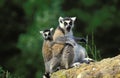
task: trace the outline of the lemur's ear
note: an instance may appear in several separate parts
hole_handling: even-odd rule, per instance
[[[38,31],[42,34],[43,34],[43,31]]]
[[[54,29],[55,28],[50,28],[50,31],[53,31]]]
[[[63,17],[60,16],[58,21],[61,23],[62,23]]]
[[[76,17],[71,17],[71,18],[74,22],[76,19]]]

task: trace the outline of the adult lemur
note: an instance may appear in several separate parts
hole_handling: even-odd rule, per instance
[[[85,48],[78,44],[77,44],[75,40],[79,38],[74,37],[73,34],[72,30],[74,26],[74,22],[76,18],[77,17],[64,17],[66,18],[59,17],[59,25],[56,29],[53,36],[53,41],[54,41],[58,38],[63,37],[64,39],[65,36],[70,38],[74,40],[72,41],[75,42],[75,46],[72,48],[74,51],[73,65],[75,63],[79,64],[77,63],[80,62],[78,63],[83,62],[89,63],[89,60],[92,60],[87,58],[87,54]],[[61,61],[57,58],[61,57],[61,55],[66,48],[63,48],[66,46],[62,44],[54,44],[52,47],[53,57],[55,57],[54,61],[52,61],[50,68],[51,73],[55,71],[52,69],[55,69],[57,64],[54,63],[57,61]]]
[[[62,17],[59,17],[59,25],[56,29],[53,35],[53,41],[57,40],[56,39],[60,37],[64,37],[66,35],[70,36],[73,35],[72,31],[71,30],[74,25],[74,20],[75,22],[76,17],[69,18],[67,17],[63,19]],[[52,46],[53,58],[54,56],[52,63],[51,61],[50,70],[51,73],[54,72],[57,66],[60,65],[60,62],[58,62],[62,60],[58,58],[65,57],[63,56],[62,56],[64,49],[65,45],[63,44],[55,44]]]

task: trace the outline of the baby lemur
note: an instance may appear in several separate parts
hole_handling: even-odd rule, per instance
[[[44,78],[51,78],[49,77],[50,69],[50,65],[52,57],[52,52],[51,48],[48,47],[51,45],[49,45],[51,41],[53,41],[52,35],[53,29],[54,28],[52,28],[42,31],[39,32],[42,34],[42,35],[44,39],[43,45],[42,48],[42,53],[44,61],[45,67],[45,73],[43,77]]]

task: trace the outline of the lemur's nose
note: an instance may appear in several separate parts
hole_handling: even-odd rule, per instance
[[[71,27],[69,25],[67,28],[67,31],[70,31]]]

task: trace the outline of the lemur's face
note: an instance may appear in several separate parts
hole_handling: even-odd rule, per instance
[[[47,29],[43,31],[40,31],[40,32],[45,40],[51,40],[52,38],[52,34],[53,28],[49,28],[51,29]]]
[[[66,31],[70,32],[69,31],[74,27],[74,22],[76,18],[77,17],[64,17],[66,18],[59,17],[59,26]]]

